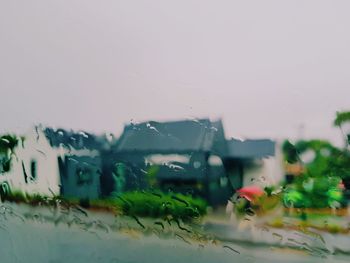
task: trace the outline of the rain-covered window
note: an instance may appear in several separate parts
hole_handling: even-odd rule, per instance
[[[199,263],[224,262],[350,262],[350,33],[350,1],[311,0],[307,1],[279,0],[224,1],[184,0],[94,1],[90,0],[58,1],[36,0],[0,1],[0,263],[140,262]]]

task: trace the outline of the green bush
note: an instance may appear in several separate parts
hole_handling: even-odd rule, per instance
[[[4,202],[6,199],[6,201],[20,203],[25,203],[33,205],[37,205],[44,204],[48,203],[48,198],[39,194],[36,193],[32,194],[25,193],[21,191],[17,190],[15,190],[6,194],[3,198]]]
[[[295,177],[293,183],[287,187],[283,194],[283,201],[286,206],[292,206],[298,208],[316,208],[337,207],[345,205],[343,195],[343,191],[340,186],[342,182],[346,183],[347,178],[350,178],[350,155],[348,151],[337,148],[327,141],[314,139],[316,140],[303,140],[297,141],[294,145],[287,141],[284,143],[283,148],[285,159],[288,163],[292,159],[304,167],[304,172],[300,175]],[[303,163],[300,155],[309,152],[313,152],[314,156],[312,160],[308,160]]]
[[[27,195],[28,203],[32,204],[33,205],[38,205],[47,203],[48,199],[48,198],[36,193],[32,195]]]
[[[157,218],[162,217],[167,218],[180,219],[184,221],[190,221],[204,215],[206,211],[207,204],[204,200],[181,194],[165,194],[160,192],[144,191],[135,191],[131,192],[126,192],[118,196],[115,200],[115,205],[126,215],[134,216],[153,217]]]
[[[132,192],[125,192],[118,196],[113,198],[93,200],[82,200],[89,202],[89,206],[97,208],[115,208],[126,215],[148,217],[163,218],[168,220],[172,219],[176,220],[191,221],[202,216],[206,213],[207,204],[204,200],[187,195],[171,193],[165,194],[158,191],[134,191]],[[55,205],[56,201],[59,200],[65,203],[78,205],[81,200],[72,198],[67,199],[60,197],[46,197],[39,194],[29,194],[19,191],[13,191],[4,196],[4,200],[12,202],[29,204],[34,206],[39,205]]]
[[[15,191],[17,190],[7,193],[3,198],[3,200],[19,203],[26,202],[27,200],[26,194],[21,191]]]
[[[302,175],[297,177],[295,182],[291,185],[287,187],[283,194],[283,199],[285,206],[289,207],[302,208],[317,208],[336,207],[342,204],[343,200],[343,195],[342,191],[338,186],[341,181],[340,177],[311,177],[306,175]]]
[[[17,146],[18,142],[18,138],[14,135],[6,134],[8,135],[4,135],[0,136],[0,151],[3,152],[7,152],[8,150],[13,151],[13,149]]]

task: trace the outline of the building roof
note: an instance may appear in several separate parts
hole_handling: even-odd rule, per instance
[[[124,131],[118,142],[117,147],[117,152],[132,152],[163,153],[198,151],[223,151],[224,143],[225,139],[221,120],[213,122],[208,119],[201,119],[199,120],[187,120],[167,122],[157,122],[153,121],[137,124],[133,124],[125,126]]]
[[[226,157],[232,158],[243,159],[264,158],[275,155],[275,142],[269,139],[247,140],[242,141],[237,139],[234,139],[227,141],[228,145],[228,156]]]
[[[47,128],[49,127],[43,129],[45,135],[49,142],[52,147],[57,147],[64,146],[72,148],[77,150],[86,149],[97,150],[106,147],[107,142],[106,139],[83,131],[75,132],[70,130]]]

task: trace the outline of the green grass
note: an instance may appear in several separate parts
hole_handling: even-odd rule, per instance
[[[5,201],[20,203],[27,203],[33,205],[38,205],[42,204],[47,203],[50,201],[50,198],[44,196],[36,193],[34,194],[28,194],[21,191],[15,190],[16,191],[12,191],[6,195],[2,197],[4,202]]]
[[[86,208],[107,210],[129,216],[145,217],[162,218],[166,220],[174,219],[175,220],[192,221],[206,214],[207,204],[204,200],[187,195],[172,193],[168,193],[166,194],[159,191],[138,191],[126,192],[114,197],[103,199],[92,200],[73,198],[66,198],[58,196],[52,197],[48,197],[38,194],[29,194],[19,191],[12,191],[2,198],[5,201],[20,203],[25,203],[34,206],[42,205],[47,206],[55,205],[59,201],[69,205],[80,205]]]

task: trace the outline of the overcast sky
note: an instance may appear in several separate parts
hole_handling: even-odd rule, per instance
[[[4,131],[27,128],[36,123],[97,132],[108,131],[119,135],[124,124],[133,121],[178,119],[200,117],[223,118],[227,137],[295,137],[300,134],[306,137],[322,137],[337,140],[339,132],[331,126],[336,110],[350,109],[350,1],[294,0],[289,1],[273,0],[238,1],[144,0],[105,1],[81,0],[52,1],[46,0],[0,0],[0,130]]]

